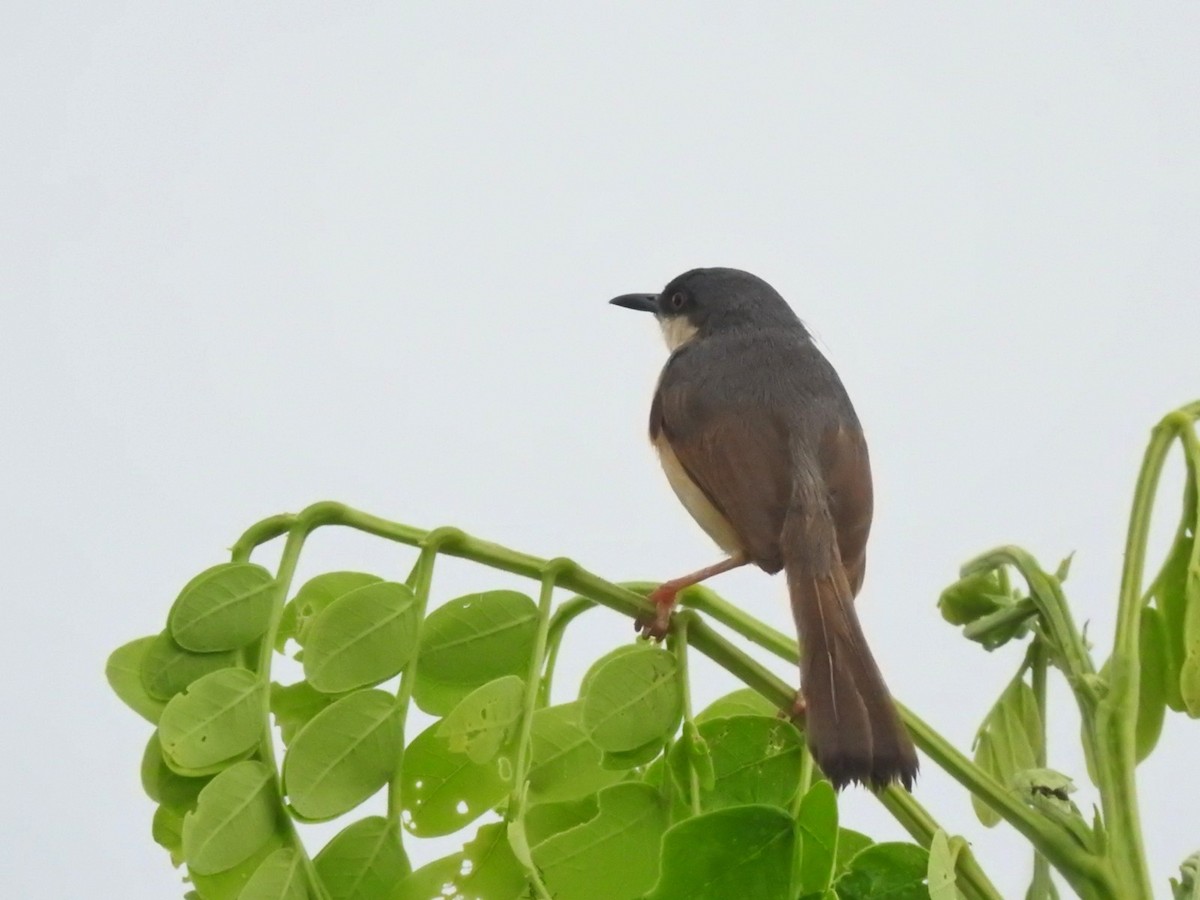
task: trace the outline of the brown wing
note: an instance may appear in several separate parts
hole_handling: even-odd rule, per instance
[[[836,531],[839,552],[853,596],[857,596],[862,584],[865,571],[865,554],[873,513],[873,491],[868,452],[861,430],[853,425],[842,425],[825,431],[820,444],[820,459],[831,513]]]
[[[783,567],[778,544],[792,491],[792,471],[786,429],[763,409],[720,405],[679,384],[664,384],[659,387],[652,404],[650,428],[652,441],[666,440],[685,472],[732,527],[749,559],[771,574]]]

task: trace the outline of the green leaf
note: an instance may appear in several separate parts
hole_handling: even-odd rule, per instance
[[[593,794],[579,799],[534,805],[526,810],[524,816],[527,839],[531,846],[539,844],[554,835],[584,823],[596,817],[599,812],[597,796]]]
[[[1192,551],[1191,559],[1185,575],[1184,586],[1186,609],[1184,618],[1183,641],[1184,658],[1180,673],[1180,696],[1186,713],[1192,718],[1200,718],[1200,547]],[[1195,539],[1200,544],[1200,536]]]
[[[839,900],[929,900],[929,892],[926,882],[928,866],[928,852],[912,843],[878,843],[866,848],[854,857],[848,870],[836,882],[835,889]]]
[[[1189,605],[1187,599],[1187,576],[1191,553],[1191,540],[1181,535],[1173,544],[1157,580],[1154,596],[1155,605],[1162,614],[1166,641],[1166,702],[1170,709],[1185,713],[1186,707],[1181,689],[1181,680],[1184,662],[1187,656],[1185,640],[1186,620]]]
[[[250,858],[277,830],[276,799],[274,792],[274,772],[258,761],[245,761],[234,765],[217,775],[200,793],[196,809],[185,816],[182,830],[184,855],[192,873],[211,874],[230,869]]]
[[[300,855],[290,848],[282,848],[274,851],[262,861],[238,896],[238,900],[308,900],[309,895]]]
[[[283,845],[283,837],[279,834],[275,834],[247,860],[228,870],[213,874],[204,874],[190,871],[189,874],[196,890],[202,900],[240,900],[241,893],[262,863]]]
[[[253,749],[261,738],[262,686],[255,674],[243,668],[225,668],[201,677],[184,692],[173,697],[163,712],[159,726],[159,734],[166,760],[181,769],[196,773],[218,766]]]
[[[182,830],[184,814],[178,810],[164,806],[158,806],[155,811],[152,821],[152,837],[155,842],[169,852],[173,867],[179,867],[183,862]]]
[[[702,788],[700,798],[702,808],[710,810],[728,806],[759,804],[788,807],[799,786],[803,743],[799,733],[789,721],[758,715],[738,715],[707,720],[698,725],[699,736],[707,747],[712,769],[713,779],[709,788]],[[688,770],[688,743],[680,740],[672,748],[669,761],[676,787],[685,804],[690,804],[691,791]]]
[[[580,703],[574,702],[535,710],[532,726],[531,767],[528,776],[530,801],[536,803],[574,799],[589,795],[620,780],[622,772],[604,769],[601,764],[602,752],[587,736],[580,721]]]
[[[1016,773],[1012,779],[1012,788],[1028,804],[1072,834],[1079,845],[1090,852],[1096,850],[1093,832],[1084,821],[1077,807],[1068,796],[1076,790],[1071,778],[1063,774],[1046,768],[1035,768]]]
[[[142,683],[141,670],[143,662],[156,636],[147,636],[127,643],[113,651],[107,660],[105,674],[111,688],[128,707],[152,724],[157,723],[165,707],[164,703],[150,696]]]
[[[173,605],[168,618],[169,631],[177,644],[186,649],[199,652],[234,650],[247,645],[265,632],[270,622],[275,582],[268,570],[255,564],[230,562],[214,566],[199,574],[186,585]]]
[[[141,763],[141,781],[145,793],[154,801],[181,814],[195,807],[196,800],[200,792],[210,779],[202,777],[186,777],[175,772],[166,764],[157,731],[155,731],[147,743]]]
[[[746,715],[775,716],[778,710],[758,692],[749,688],[743,688],[732,692],[718,699],[696,715],[695,722],[699,724],[712,719]]]
[[[195,680],[214,671],[237,665],[237,654],[234,650],[211,653],[197,653],[182,648],[173,640],[168,631],[164,631],[150,645],[141,666],[142,685],[151,697],[165,701],[187,688]]]
[[[662,753],[666,746],[664,740],[656,739],[642,746],[629,751],[611,752],[603,752],[600,765],[607,770],[624,771],[650,763]]]
[[[525,871],[514,855],[506,835],[505,823],[495,823],[480,827],[474,840],[465,845],[461,855],[463,862],[458,875],[451,882],[457,890],[456,896],[476,898],[483,900],[516,900],[521,895],[527,883]]]
[[[378,690],[361,690],[339,700],[315,716],[295,737],[285,756],[283,768],[284,783],[291,807],[298,816],[309,821],[320,821],[336,817],[352,809],[379,790],[389,779],[402,748],[403,737],[398,708],[392,695]]]
[[[634,750],[654,740],[664,741],[673,734],[679,723],[682,707],[682,700],[676,672],[677,664],[673,654],[660,648],[642,647],[636,651],[611,659],[598,669],[582,696],[582,723],[591,740],[604,751],[615,752]]]
[[[951,841],[943,830],[939,829],[934,833],[929,850],[929,857],[927,873],[929,900],[959,900],[960,896],[957,886],[955,869],[957,856],[961,849],[961,843]]]
[[[824,893],[832,882],[837,859],[838,811],[836,794],[828,781],[818,780],[802,798],[796,823],[798,838],[801,842],[801,860],[799,870],[800,890],[802,894],[807,892]]]
[[[446,740],[450,751],[457,753],[465,753],[472,762],[483,764],[494,758],[511,735],[523,712],[525,681],[516,675],[507,675],[481,686],[465,697],[437,726],[437,735]]]
[[[538,608],[528,596],[514,591],[491,591],[467,595],[446,603],[428,616],[421,630],[414,698],[420,708],[427,713],[444,716],[477,687],[507,675],[525,676],[537,632]]]
[[[1036,767],[1042,739],[1040,716],[1032,689],[1019,675],[1009,685],[989,712],[976,738],[974,758],[976,764],[1004,785],[1010,785],[1014,773]],[[985,826],[991,827],[999,821],[999,816],[981,799],[972,794],[972,804],[977,816]]]
[[[1189,856],[1180,866],[1180,880],[1170,879],[1174,900],[1200,900],[1200,851]]]
[[[647,900],[791,900],[795,895],[792,889],[792,870],[795,847],[795,834],[791,817],[787,812],[771,806],[752,805],[726,808],[687,819],[674,825],[664,836],[662,851],[662,876]]]
[[[511,775],[512,761],[502,755],[484,764],[474,763],[465,753],[452,753],[446,740],[437,734],[438,725],[434,724],[418,735],[404,753],[401,770],[402,797],[404,802],[404,822],[407,829],[419,838],[449,834],[465,826],[499,803],[506,797],[512,783],[500,773],[503,765]]]
[[[1141,618],[1139,636],[1141,666],[1139,684],[1138,716],[1136,730],[1136,757],[1139,762],[1149,756],[1158,742],[1165,718],[1168,674],[1167,639],[1162,614],[1154,607],[1144,607],[1141,611]]]
[[[285,745],[290,745],[298,732],[319,713],[333,704],[341,696],[319,692],[305,681],[301,681],[288,686],[272,683],[270,690],[270,706]]]
[[[393,582],[377,582],[358,588],[336,599],[318,614],[308,630],[303,661],[306,679],[317,690],[327,693],[339,693],[377,684],[399,673],[412,657],[416,647],[418,617],[412,590],[406,585]]]
[[[653,788],[635,781],[606,787],[598,796],[599,813],[593,819],[551,837],[531,849],[533,857],[551,894],[558,900],[595,900],[598,885],[602,885],[605,900],[622,900],[641,897],[657,881],[659,866],[659,845],[667,825],[667,813],[661,797]]]
[[[389,900],[447,900],[447,896],[442,889],[447,885],[453,885],[461,873],[464,861],[461,852],[436,860],[418,869],[404,879],[391,896]]]
[[[850,863],[854,856],[874,843],[872,839],[859,832],[844,828],[838,828],[838,835],[835,874],[839,875],[848,869]]]
[[[318,575],[304,584],[284,609],[276,635],[275,649],[282,654],[289,639],[295,639],[301,646],[305,645],[309,627],[318,614],[335,600],[363,586],[382,581],[378,576],[360,572],[340,571]]]
[[[386,900],[399,882],[412,871],[398,833],[384,817],[372,816],[353,823],[337,834],[319,853],[314,862],[318,876],[328,892],[330,900]]]

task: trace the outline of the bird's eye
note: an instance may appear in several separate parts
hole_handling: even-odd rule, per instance
[[[679,311],[685,307],[687,300],[686,294],[678,290],[670,296],[669,303],[672,310]]]

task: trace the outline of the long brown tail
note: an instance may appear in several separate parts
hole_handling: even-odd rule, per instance
[[[815,577],[800,564],[787,563],[786,572],[790,598],[802,648],[801,688],[806,706],[807,742],[817,763],[836,789],[854,781],[878,790],[897,780],[910,790],[918,769],[916,752],[864,637],[845,576]]]

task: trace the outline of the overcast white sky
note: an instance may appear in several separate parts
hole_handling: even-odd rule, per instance
[[[998,543],[1020,542],[1050,566],[1078,551],[1067,590],[1099,647],[1108,642],[1130,490],[1149,428],[1161,413],[1200,395],[1200,4],[1081,4],[340,4],[7,3],[0,28],[0,299],[3,540],[5,572],[3,896],[155,900],[183,893],[156,846],[136,774],[148,727],[111,697],[101,672],[110,649],[159,628],[178,589],[258,518],[332,497],[417,526],[453,525],[532,553],[570,556],[612,579],[672,577],[717,557],[666,486],[643,432],[648,399],[665,352],[651,321],[605,305],[615,293],[652,290],[698,264],[746,267],[774,283],[823,341],[860,409],[876,466],[878,509],[861,612],[893,691],[963,747],[1020,656],[1013,647],[989,656],[940,621],[934,600],[965,559]],[[1159,886],[1198,847],[1200,723],[1170,719],[1158,755],[1139,772],[1154,874]],[[1018,840],[977,825],[964,796],[927,764],[917,794],[950,830],[967,834],[1006,896],[1022,897],[1029,864]],[[301,576],[344,566],[402,577],[410,557],[368,539],[319,534]],[[780,628],[791,628],[781,580],[741,571],[714,587]],[[626,620],[595,612],[565,658],[573,673],[632,632]],[[844,824],[887,837],[900,832],[865,793],[847,794]],[[462,564],[440,570],[438,598],[512,581]],[[1051,763],[1084,781],[1073,719],[1057,715]],[[703,701],[735,686],[712,667],[699,668]]]

